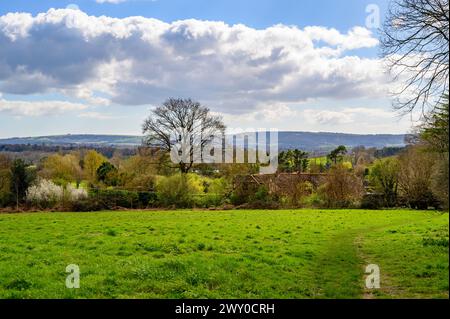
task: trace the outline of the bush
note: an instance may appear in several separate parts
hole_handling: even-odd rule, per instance
[[[302,206],[318,208],[326,206],[323,200],[320,195],[316,193],[312,193],[311,195],[306,197],[303,199],[302,200]]]
[[[156,183],[156,188],[158,200],[159,204],[166,207],[175,206],[179,208],[183,208],[192,207],[194,203],[192,195],[202,193],[202,187],[198,183],[192,176],[191,174],[177,174],[168,177],[162,176],[158,176]]]
[[[91,197],[90,198],[78,201],[71,203],[70,210],[70,211],[79,212],[84,212],[99,211],[108,208],[104,206],[100,202]]]
[[[229,186],[227,180],[224,178],[211,178],[205,177],[195,174],[178,174],[167,177],[163,176],[158,176],[156,180],[157,204],[164,207],[174,206],[180,208],[203,207],[216,207],[225,203]]]
[[[448,152],[447,154],[443,154],[443,156],[438,158],[434,166],[434,170],[431,177],[431,189],[434,195],[438,200],[442,209],[447,210],[449,209],[449,157]]]
[[[93,189],[90,195],[93,207],[99,207],[102,209],[114,209],[119,207],[126,208],[143,208],[139,205],[146,207],[148,203],[139,203],[139,196],[138,192],[132,191],[113,189]]]
[[[319,188],[318,193],[328,208],[339,208],[354,207],[362,198],[364,190],[362,179],[342,165],[337,165],[330,170],[330,174],[326,178],[326,183]]]
[[[65,189],[64,195],[66,200],[70,201],[68,202],[73,202],[81,200],[89,198],[88,197],[88,192],[83,188],[77,188],[72,185],[73,184],[68,184]]]
[[[286,193],[286,206],[297,208],[298,207],[304,206],[307,201],[308,197],[312,195],[314,191],[314,187],[312,183],[308,181],[304,181],[300,182],[297,182],[290,184],[288,190]]]
[[[244,191],[242,187],[241,187],[234,189],[232,193],[230,195],[230,203],[234,205],[241,205],[247,202],[248,200],[248,196]]]
[[[8,191],[9,192],[4,192],[0,191],[0,207],[6,207],[12,205],[14,202],[13,194],[12,193]]]
[[[56,184],[51,181],[44,179],[40,179],[37,184],[29,187],[26,193],[26,200],[34,206],[41,208],[52,208],[58,205],[62,206],[66,203],[71,203],[79,201],[88,198],[88,194],[86,190],[81,188],[76,188],[69,184],[65,187]]]
[[[258,186],[253,183],[249,183],[246,176],[236,176],[233,181],[234,186],[233,190],[230,195],[230,200],[231,204],[238,206],[249,202],[251,197],[257,190]]]
[[[366,209],[380,209],[384,207],[386,202],[385,201],[385,196],[382,194],[365,194],[362,199],[361,202],[361,208]]]
[[[4,207],[9,205],[13,203],[13,195],[11,191],[11,160],[6,156],[0,153],[0,207]]]
[[[139,192],[138,193],[138,202],[140,206],[140,207],[144,208],[145,207],[153,207],[156,205],[157,201],[157,194],[154,192],[147,192],[141,191]]]
[[[436,159],[434,155],[427,152],[420,146],[415,146],[409,148],[399,156],[400,165],[399,184],[400,195],[405,198],[409,207],[416,209],[426,209],[431,206],[436,208],[439,204],[436,199],[432,191],[432,178]]]
[[[381,195],[382,199],[381,205],[377,201],[379,200],[379,196],[372,196],[372,198],[365,198],[365,204],[370,206],[383,207],[393,207],[397,205],[399,175],[400,169],[400,162],[395,158],[387,158],[385,159],[380,159],[375,161],[370,171],[369,179],[371,184],[376,192]]]
[[[42,208],[50,208],[63,201],[64,188],[55,184],[51,181],[45,179],[41,179],[36,185],[29,187],[26,193],[26,200],[33,205]]]
[[[194,202],[195,206],[200,207],[218,207],[226,202],[229,185],[225,178],[218,178],[214,179],[210,178],[202,177],[203,193],[199,196],[194,196]]]
[[[264,185],[259,185],[255,193],[249,196],[249,198],[248,202],[246,206],[253,208],[259,208],[274,209],[279,208],[280,204],[280,199],[277,195],[273,194],[270,193],[268,187]]]

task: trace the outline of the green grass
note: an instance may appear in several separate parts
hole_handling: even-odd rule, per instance
[[[406,298],[448,298],[448,269],[449,217],[447,213],[400,210],[376,211],[350,210],[286,210],[282,211],[195,211],[60,213],[0,214],[0,298]],[[369,264],[378,264],[381,270],[381,290],[364,289],[364,267]],[[65,267],[70,264],[78,264],[81,271],[81,289],[65,289]]]

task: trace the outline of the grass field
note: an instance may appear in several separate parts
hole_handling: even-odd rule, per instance
[[[448,298],[449,284],[449,217],[447,213],[400,210],[381,211],[345,210],[286,210],[278,211],[172,211],[73,213],[0,214],[0,298],[406,298]],[[367,264],[378,264],[381,271],[381,288],[377,290],[364,289],[364,269]],[[81,271],[81,289],[65,289],[66,268],[67,264],[78,264]]]

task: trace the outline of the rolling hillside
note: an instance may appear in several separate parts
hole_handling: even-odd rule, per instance
[[[384,134],[364,135],[356,134],[334,133],[321,132],[317,133],[309,132],[279,132],[279,149],[290,149],[297,148],[309,151],[327,151],[339,145],[344,145],[348,147],[362,146],[381,148],[388,146],[404,146],[405,135],[400,134],[396,135]],[[142,141],[142,136],[112,135],[73,135],[69,134],[65,135],[17,138],[0,139],[0,144],[20,144],[43,145],[81,145],[110,146],[127,147],[140,145]]]

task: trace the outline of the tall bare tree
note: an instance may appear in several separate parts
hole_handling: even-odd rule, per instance
[[[220,116],[216,116],[212,115],[209,109],[190,99],[179,99],[171,98],[166,101],[162,105],[151,111],[151,115],[145,121],[143,125],[143,133],[146,135],[144,141],[148,146],[157,147],[169,152],[174,151],[182,151],[179,148],[180,143],[188,149],[182,149],[187,156],[179,160],[177,164],[182,173],[188,173],[201,154],[197,152],[203,149],[207,144],[211,142],[214,136],[222,136],[225,131],[225,126]]]
[[[448,92],[449,80],[449,0],[392,0],[382,32],[381,45],[390,70],[395,79],[404,80],[404,85],[396,92],[397,97],[394,104],[396,108],[406,113],[410,112],[420,106],[422,113],[431,110],[439,103],[441,98]]]

